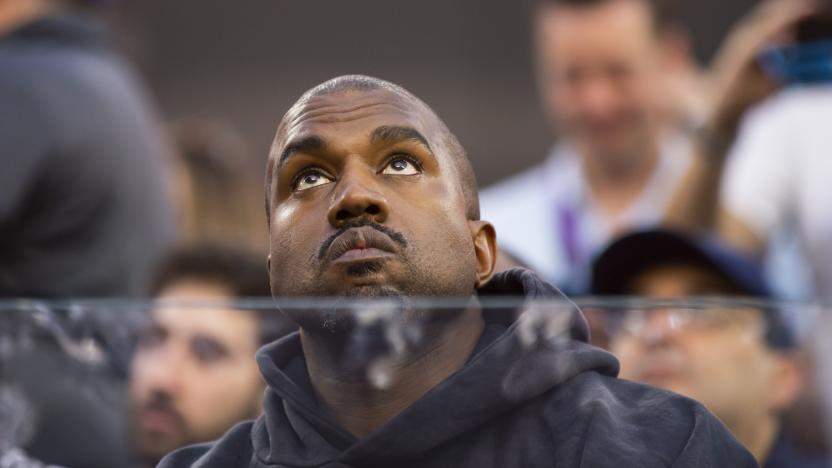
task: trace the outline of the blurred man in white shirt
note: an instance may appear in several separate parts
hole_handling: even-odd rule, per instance
[[[656,0],[542,0],[537,3],[533,16],[539,81],[544,106],[561,138],[543,163],[482,192],[482,213],[498,227],[501,251],[535,269],[557,285],[578,293],[586,289],[589,261],[619,231],[656,224],[663,215],[672,192],[686,171],[690,151],[686,140],[670,123],[674,114],[672,84],[694,74],[685,38],[663,2]]]

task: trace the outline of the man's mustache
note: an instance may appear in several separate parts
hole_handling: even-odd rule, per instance
[[[184,418],[174,406],[170,396],[161,392],[154,392],[146,402],[140,406],[142,411],[155,411],[167,413],[176,419],[180,428],[184,427]]]
[[[388,227],[369,220],[355,220],[357,221],[348,222],[343,225],[334,233],[323,242],[318,253],[318,259],[321,260],[325,257],[332,243],[341,235],[350,229],[365,227],[369,227],[383,233],[403,248],[407,248],[407,242],[404,235]]]

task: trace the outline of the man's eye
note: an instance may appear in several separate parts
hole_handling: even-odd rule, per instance
[[[157,348],[163,344],[167,338],[167,332],[163,329],[159,327],[154,327],[142,331],[138,337],[138,346],[143,349]]]
[[[382,174],[395,175],[416,175],[421,172],[415,163],[407,158],[403,157],[398,157],[393,159],[386,165],[382,171]]]
[[[206,337],[198,336],[191,339],[191,351],[198,361],[202,363],[206,363],[215,362],[228,356],[229,352],[225,346],[213,339]]]
[[[301,191],[306,190],[314,187],[324,185],[334,181],[330,178],[317,171],[312,171],[301,175],[295,182],[295,191]]]

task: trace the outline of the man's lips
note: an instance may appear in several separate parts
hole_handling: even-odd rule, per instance
[[[357,249],[352,249],[346,252],[333,261],[336,263],[343,263],[347,262],[377,259],[388,257],[391,257],[395,254],[375,248],[370,248],[366,249],[356,248]]]
[[[659,365],[655,365],[642,370],[640,374],[640,380],[650,383],[655,382],[662,382],[674,378],[678,375],[678,371],[673,366]]]
[[[376,259],[394,256],[398,251],[398,246],[388,235],[368,226],[349,229],[334,239],[327,251],[326,257],[329,262],[346,262]]]
[[[639,380],[649,383],[658,384],[678,377],[680,373],[680,363],[678,359],[674,359],[668,356],[648,358],[639,366]]]
[[[181,419],[178,415],[171,411],[158,408],[143,408],[139,415],[139,422],[140,426],[144,431],[168,434],[176,433],[181,430]]]

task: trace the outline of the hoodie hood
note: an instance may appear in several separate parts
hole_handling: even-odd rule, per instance
[[[254,455],[261,463],[295,467],[307,467],[333,463],[367,466],[389,466],[392,462],[417,459],[453,439],[472,432],[584,372],[591,371],[610,376],[618,375],[618,361],[611,355],[589,345],[586,323],[577,307],[556,308],[548,313],[541,307],[534,307],[532,301],[556,300],[563,297],[556,288],[543,282],[528,270],[516,269],[498,275],[478,293],[482,296],[525,296],[529,305],[523,311],[491,310],[484,314],[485,330],[464,367],[435,387],[377,431],[359,440],[335,423],[319,408],[309,379],[298,332],[260,350],[257,360],[268,387],[265,405],[265,417],[260,419],[252,430]]]

